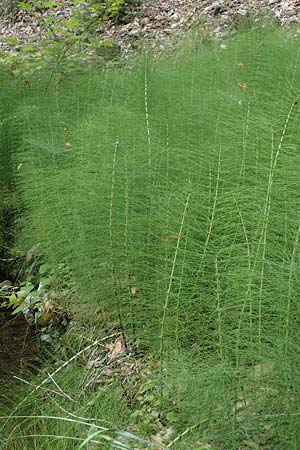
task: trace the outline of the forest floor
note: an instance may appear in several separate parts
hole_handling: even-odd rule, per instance
[[[250,0],[246,1],[236,0],[146,0],[132,4],[125,19],[120,22],[111,20],[101,26],[98,30],[99,39],[111,39],[120,47],[123,56],[145,44],[157,50],[174,45],[174,37],[178,38],[189,29],[193,28],[220,39],[238,24],[250,18],[256,20],[263,16],[271,19],[275,19],[282,25],[300,22],[300,2],[296,0]],[[46,29],[42,26],[43,19],[53,18],[59,22],[67,21],[72,13],[72,1],[67,1],[55,8],[46,9],[41,12],[41,16],[36,17],[18,7],[13,17],[9,21],[0,20],[0,48],[8,50],[13,46],[7,42],[7,38],[17,39],[22,44],[27,44],[46,37]]]

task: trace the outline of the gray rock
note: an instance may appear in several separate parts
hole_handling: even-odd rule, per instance
[[[150,21],[151,20],[147,17],[145,17],[140,21],[142,22],[140,22],[142,26],[143,26],[147,25]]]
[[[293,16],[289,18],[289,23],[298,23],[299,21],[299,17],[295,16]]]
[[[50,335],[46,334],[41,334],[40,337],[41,342],[49,344],[51,344],[53,340],[52,339]]]
[[[128,34],[131,36],[135,37],[139,35],[140,34],[140,30],[136,29],[132,29],[134,30],[131,30]]]
[[[245,9],[241,9],[243,8],[240,9],[237,11],[237,15],[242,16],[243,16],[243,17],[247,15],[247,10]]]
[[[219,1],[214,1],[211,5],[207,6],[204,10],[205,13],[213,12],[214,14],[218,13],[219,10],[223,8],[224,4],[224,1],[222,0],[217,0]]]
[[[294,17],[295,13],[294,9],[288,9],[285,13],[286,16],[289,17]]]
[[[225,6],[224,5],[224,0],[219,0],[214,2],[208,7],[212,10],[217,8]]]

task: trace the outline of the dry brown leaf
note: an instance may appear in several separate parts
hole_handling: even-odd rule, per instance
[[[113,370],[109,368],[105,368],[102,373],[103,376],[111,376],[115,373],[114,372]]]
[[[247,85],[243,82],[241,81],[237,83],[237,86],[242,89],[245,90],[247,89]]]
[[[20,366],[23,370],[24,369],[28,367],[28,363],[26,359],[22,357],[20,359]]]
[[[136,368],[135,364],[129,363],[130,362],[125,362],[120,368],[120,373],[123,375],[131,375],[135,373],[136,372]]]
[[[157,435],[152,436],[152,440],[161,445],[162,445],[169,441],[172,436],[173,432],[174,432],[173,427],[164,427],[161,431],[156,434]]]
[[[109,351],[108,358],[108,363],[109,363],[115,360],[124,353],[126,349],[122,336],[119,336],[115,341],[108,344],[107,347]]]
[[[131,295],[131,296],[135,296],[137,293],[137,287],[131,287],[130,291]]]
[[[196,444],[201,447],[205,447],[205,449],[209,450],[209,449],[213,450],[208,443],[206,443],[202,441],[196,441]]]
[[[243,442],[247,447],[247,448],[255,450],[259,450],[260,448],[260,446],[254,442],[252,441],[245,441]]]
[[[246,399],[242,401],[238,401],[236,402],[234,410],[237,411],[238,411],[245,408],[249,407],[251,404],[252,403],[251,400],[248,400]]]
[[[45,300],[41,306],[40,311],[41,309],[41,312],[50,314],[54,313],[54,306],[47,300]]]
[[[163,242],[166,242],[170,240],[178,239],[178,235],[177,234],[169,233],[165,233],[160,236],[160,240]]]

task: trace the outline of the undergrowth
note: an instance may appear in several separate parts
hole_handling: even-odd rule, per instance
[[[68,75],[63,79],[55,79],[46,90],[44,75],[35,76],[24,85],[19,85],[20,99],[10,133],[17,129],[23,140],[13,147],[13,164],[26,216],[19,219],[23,229],[17,245],[21,252],[39,243],[48,262],[55,269],[62,262],[69,267],[81,297],[80,313],[90,310],[95,320],[117,323],[125,341],[141,351],[154,353],[159,363],[158,381],[162,401],[172,404],[177,435],[176,448],[196,448],[202,441],[222,450],[254,447],[268,449],[298,449],[300,441],[299,420],[299,235],[300,231],[299,162],[299,39],[293,30],[261,29],[244,32],[224,42],[195,47],[187,54],[158,60],[148,55],[126,68]]]
[[[8,74],[4,74],[1,78],[0,103],[0,278],[7,277],[9,270],[8,268],[11,264],[9,247],[12,240],[12,236],[14,223],[14,216],[17,205],[12,188],[13,169],[11,165],[11,147],[12,143],[17,141],[16,135],[20,136],[22,132],[15,131],[13,135],[9,132],[14,126],[16,117],[14,114],[15,107],[18,100],[15,91],[14,84]]]
[[[119,339],[116,332],[112,332],[110,336],[98,334],[97,339],[92,339],[92,333],[83,335],[77,323],[75,330],[71,327],[61,343],[59,355],[52,354],[54,348],[50,347],[44,353],[47,361],[35,377],[27,371],[14,377],[18,382],[20,400],[15,406],[8,401],[6,407],[1,404],[1,431],[0,446],[5,449],[36,448],[53,450],[89,448],[87,449],[102,448],[130,449],[137,444],[139,448],[145,448],[150,442],[117,427],[124,425],[129,426],[130,409],[123,392],[126,381],[125,373],[118,374],[119,367],[132,366],[124,353],[117,350]],[[137,381],[138,374],[133,370],[131,379]],[[114,371],[114,376],[107,376],[105,371]],[[151,447],[158,448],[159,446],[150,443]]]

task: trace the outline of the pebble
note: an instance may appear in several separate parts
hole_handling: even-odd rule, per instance
[[[127,33],[131,36],[138,36],[140,34],[140,30],[136,29],[134,29],[128,32],[130,33]]]
[[[218,0],[220,1],[216,1],[211,4],[211,5],[206,8],[206,11],[211,11],[215,10],[219,8],[222,8],[224,4],[224,1],[222,0]]]
[[[40,337],[41,342],[48,344],[51,344],[53,340],[49,334],[41,334]]]
[[[150,21],[151,20],[147,17],[145,17],[140,21],[142,22],[140,22],[142,26],[146,26]]]
[[[237,12],[238,15],[242,16],[246,16],[247,14],[247,10],[245,9],[239,9]]]

